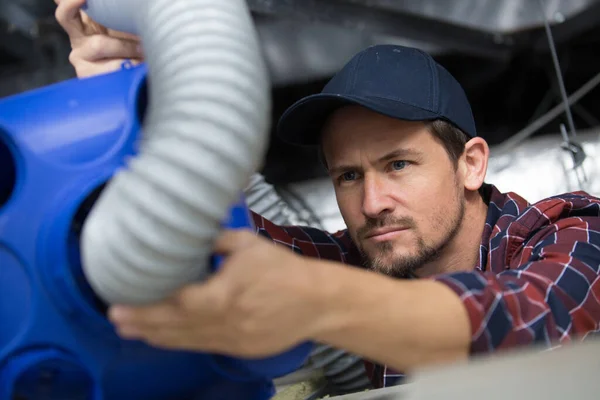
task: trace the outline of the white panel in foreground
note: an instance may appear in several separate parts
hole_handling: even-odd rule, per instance
[[[542,351],[538,350],[508,353],[490,358],[477,359],[469,363],[424,371],[417,373],[411,383],[402,386],[331,398],[333,400],[386,400],[391,399],[414,400],[590,400],[600,399],[600,340],[589,340],[585,343],[567,346],[550,351]]]

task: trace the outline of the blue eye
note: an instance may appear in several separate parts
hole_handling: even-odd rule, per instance
[[[392,164],[392,168],[395,170],[400,170],[404,169],[407,165],[407,162],[402,160],[398,161],[394,161]]]
[[[344,181],[351,181],[355,179],[356,179],[356,173],[351,171],[349,172],[345,172],[345,173],[341,175],[341,180]]]

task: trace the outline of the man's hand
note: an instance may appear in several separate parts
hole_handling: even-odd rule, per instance
[[[80,9],[84,4],[86,0],[54,0],[58,6],[55,13],[56,19],[69,36],[72,49],[69,60],[75,69],[78,77],[86,77],[114,71],[118,69],[125,60],[130,60],[135,64],[143,61],[143,54],[139,38],[133,35],[110,30],[96,23]]]
[[[318,328],[320,312],[323,308],[320,288],[325,286],[320,278],[318,265],[312,260],[298,256],[288,249],[274,244],[248,231],[228,231],[219,238],[216,245],[216,252],[227,256],[220,270],[207,281],[185,287],[168,300],[154,305],[138,307],[115,306],[111,309],[110,316],[121,336],[131,339],[139,339],[157,347],[213,352],[238,356],[260,357],[273,355],[286,350],[303,341],[311,338]]]
[[[122,337],[142,340],[156,347],[217,353],[241,357],[262,357],[275,355],[307,340],[332,345],[398,370],[407,372],[418,366],[440,362],[463,360],[468,356],[471,339],[468,314],[459,296],[444,284],[428,280],[400,281],[366,270],[327,261],[302,257],[248,231],[230,231],[221,236],[215,250],[227,256],[220,270],[205,282],[187,286],[167,300],[155,305],[136,307],[115,306],[108,314]]]

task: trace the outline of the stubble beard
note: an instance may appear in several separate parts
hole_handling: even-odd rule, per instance
[[[419,232],[413,218],[403,218],[397,219],[392,216],[387,216],[383,219],[369,220],[358,232],[358,236],[363,238],[365,233],[373,229],[388,226],[402,226],[412,230],[415,234],[415,248],[416,254],[411,254],[396,256],[390,261],[394,251],[394,244],[390,242],[377,243],[373,255],[368,255],[361,245],[356,244],[362,256],[366,267],[373,270],[398,279],[408,279],[416,276],[417,271],[426,265],[439,259],[445,248],[449,245],[459,232],[464,218],[466,205],[464,197],[459,197],[457,204],[457,209],[452,220],[448,222],[441,215],[437,218],[439,226],[444,228],[446,232],[438,244],[427,243]]]

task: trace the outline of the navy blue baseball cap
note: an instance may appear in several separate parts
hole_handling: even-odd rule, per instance
[[[359,105],[377,113],[402,120],[419,121],[445,120],[455,125],[469,136],[474,138],[477,134],[470,104],[462,87],[454,77],[428,54],[418,49],[396,45],[377,45],[368,48],[355,55],[326,85],[321,93],[303,98],[286,110],[277,125],[277,134],[283,141],[298,145],[319,145],[322,128],[333,112],[346,105]]]

